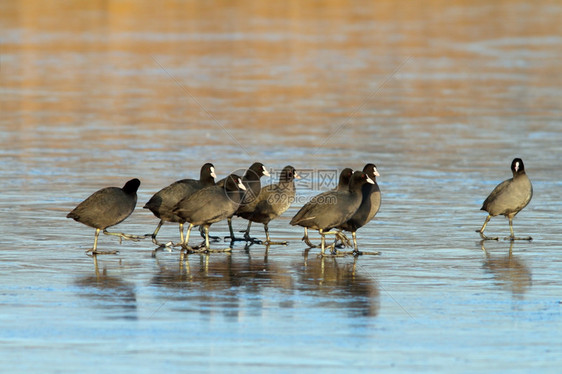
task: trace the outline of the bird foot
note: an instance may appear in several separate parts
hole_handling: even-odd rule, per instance
[[[238,241],[248,241],[244,238],[240,238],[233,236],[228,235],[230,236],[225,236],[224,238],[225,242],[226,240],[230,240],[231,243]]]
[[[337,239],[341,241],[342,248],[348,247],[352,247],[352,243],[349,240],[346,235],[341,232],[339,232],[335,234]]]
[[[482,231],[478,230],[475,231],[480,234],[480,237],[484,240],[499,240],[499,237],[489,237],[485,235],[484,234]]]
[[[356,257],[366,255],[381,255],[381,252],[375,251],[377,252],[363,251],[356,250],[350,251],[340,251],[334,250],[336,251],[331,251],[329,255],[324,254],[320,254],[320,256],[327,257],[339,257],[352,256]]]
[[[181,246],[181,244],[176,244],[170,241],[171,242],[169,242],[162,244],[158,244],[158,248],[157,246],[152,252],[151,256],[154,258],[155,258],[158,251],[162,251],[166,250],[168,252],[172,252],[174,246]]]
[[[367,251],[363,251],[355,250],[349,253],[350,254],[355,256],[370,255],[376,256],[381,255],[381,252],[379,251],[373,251],[375,252]]]
[[[209,235],[209,240],[215,242],[220,242],[221,240],[222,239],[218,236],[213,236]],[[206,238],[204,230],[201,227],[200,229],[200,236],[204,239]]]
[[[304,237],[300,240],[303,241],[304,241],[306,245],[308,245],[309,248],[316,248],[319,246],[314,244],[309,240],[310,239],[306,236],[302,236]]]
[[[339,252],[333,248],[333,246],[331,247],[326,247],[326,249],[328,249],[332,248],[328,253],[322,252],[319,255],[318,253],[318,257],[324,258],[328,258],[343,257],[346,255],[340,252]]]
[[[154,244],[159,246],[161,245],[157,240],[155,235],[151,234],[146,234],[145,233],[144,238],[151,238],[151,239],[153,243]]]
[[[152,234],[148,234],[144,236],[147,237],[151,237],[153,244],[157,245],[159,248],[170,247],[176,247],[181,246],[181,243],[174,243],[171,241],[170,241],[166,243],[162,243],[157,240],[156,237],[153,237]]]
[[[250,237],[248,233],[245,231],[239,231],[245,233],[243,238],[240,238],[233,235],[225,236],[224,238],[225,242],[226,240],[230,240],[231,243],[238,241],[244,241],[253,243],[257,244],[261,244],[263,242],[262,241],[256,238]]]
[[[203,248],[207,248],[206,245],[206,241],[202,241],[201,243],[195,246],[191,247],[191,249],[198,250]]]
[[[106,235],[118,236],[120,239],[120,244],[122,243],[122,239],[134,241],[138,241],[143,240],[147,237],[144,235],[138,235],[128,234],[122,233],[110,232],[106,230],[103,230],[103,233]]]
[[[185,254],[200,254],[219,253],[226,253],[224,252],[230,253],[233,249],[229,247],[224,249],[213,249],[204,245],[202,246],[198,246],[194,247],[188,246],[183,246],[182,251],[182,256],[185,251]]]
[[[505,237],[504,240],[508,240],[512,241],[519,240],[531,241],[533,240],[532,237],[528,236],[529,237],[516,237],[508,236],[510,237]]]
[[[203,248],[196,249],[189,253],[209,254],[210,253],[230,253],[232,250],[232,248],[230,247],[222,249],[212,249],[207,247],[203,247]]]
[[[220,249],[212,249],[208,248],[206,253],[230,253],[232,252],[232,248],[230,247],[226,248]]]
[[[288,242],[286,241],[271,241],[266,240],[257,244],[262,244],[266,246],[275,245],[283,245],[287,246],[288,244]]]
[[[90,256],[97,255],[114,255],[119,253],[120,252],[116,250],[112,251],[103,251],[95,250],[92,248],[87,250],[86,249],[85,253]]]
[[[261,239],[251,237],[247,234],[244,235],[244,240],[252,244],[264,244],[264,241],[260,240]]]
[[[262,241],[256,238],[251,237],[247,231],[242,231],[240,232],[244,232],[244,240],[258,244],[262,244]]]

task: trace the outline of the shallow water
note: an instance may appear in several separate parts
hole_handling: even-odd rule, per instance
[[[278,372],[355,371],[558,372],[562,362],[560,191],[562,67],[562,5],[555,2],[434,2],[426,4],[405,1],[359,2],[167,2],[44,2],[10,1],[0,4],[1,52],[0,215],[2,237],[0,249],[0,367],[7,372],[96,372],[107,367],[113,372],[195,371]],[[289,163],[308,176],[298,183],[298,202],[269,226],[273,238],[290,241],[288,246],[235,245],[232,254],[192,255],[182,262],[178,252],[161,252],[153,259],[151,241],[129,242],[101,235],[99,249],[119,250],[119,255],[90,257],[83,254],[93,243],[93,230],[64,217],[74,206],[100,187],[121,186],[131,177],[141,178],[137,210],[113,230],[141,234],[154,231],[158,220],[141,207],[157,190],[180,178],[196,177],[203,162],[214,162],[220,178],[259,159],[275,173]],[[361,168],[368,161],[378,165],[383,202],[376,219],[357,233],[360,247],[382,255],[319,260],[317,248],[306,253],[301,229],[289,226],[289,220],[310,196],[333,186],[335,174],[344,167]],[[476,231],[486,218],[480,204],[497,183],[510,177],[510,161],[522,156],[535,191],[532,202],[514,220],[516,234],[533,236],[533,242],[488,242],[483,250]],[[507,220],[493,218],[486,233],[508,236]],[[158,235],[163,241],[179,239],[176,225],[166,224]],[[225,222],[211,226],[214,234],[226,234]],[[262,225],[253,225],[253,234],[263,238]],[[234,219],[235,229],[245,229],[245,221]]]

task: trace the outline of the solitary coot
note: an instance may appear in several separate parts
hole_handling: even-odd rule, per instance
[[[267,245],[274,244],[288,244],[285,242],[272,242],[270,239],[268,225],[270,221],[278,217],[288,209],[294,200],[295,196],[295,188],[294,179],[300,179],[296,171],[292,166],[288,165],[281,171],[279,183],[268,185],[262,188],[256,199],[245,206],[243,211],[238,210],[236,214],[241,217],[249,221],[245,236],[249,238],[250,227],[252,222],[263,223],[266,236],[266,240],[263,244]]]
[[[380,175],[375,165],[371,163],[369,163],[364,166],[363,171],[373,180],[374,184],[364,184],[362,187],[362,199],[361,204],[357,210],[350,219],[338,227],[339,228],[351,232],[354,245],[354,254],[359,254],[356,238],[356,231],[368,223],[376,215],[379,210],[381,202],[381,195],[379,187],[376,181],[376,177]]]
[[[350,168],[344,168],[340,173],[338,183],[334,191],[341,191],[348,190],[350,181],[354,171]],[[304,235],[301,240],[305,242],[308,246],[313,248],[317,246],[311,242],[308,236],[308,230],[305,226],[304,231]],[[317,196],[323,196],[321,194]]]
[[[530,180],[526,174],[523,162],[521,158],[515,158],[511,164],[511,169],[514,177],[504,181],[497,186],[486,199],[482,205],[481,210],[487,211],[488,215],[481,229],[477,231],[483,240],[498,240],[498,237],[488,237],[484,235],[484,231],[489,220],[493,217],[499,215],[504,215],[509,219],[510,233],[510,240],[533,240],[529,237],[516,238],[514,234],[512,221],[515,215],[528,205],[532,197],[533,193],[532,185]]]
[[[150,210],[160,221],[154,232],[151,236],[154,243],[159,244],[156,240],[156,236],[164,222],[175,222],[180,223],[179,227],[181,240],[183,243],[183,228],[182,219],[172,212],[179,201],[191,195],[195,192],[204,188],[214,185],[216,176],[213,163],[205,163],[200,170],[200,176],[199,180],[191,179],[183,179],[177,181],[155,193],[143,208]]]
[[[96,229],[95,236],[94,245],[91,250],[93,254],[101,253],[97,251],[97,244],[99,233],[102,229],[105,235],[116,235],[126,239],[139,239],[135,236],[121,233],[111,233],[106,230],[109,227],[116,225],[126,219],[134,211],[137,200],[137,191],[140,185],[140,180],[135,178],[128,181],[123,188],[115,187],[108,187],[98,190],[81,203],[66,216],[86,225]]]
[[[204,188],[181,200],[176,206],[172,212],[180,218],[182,226],[187,221],[189,225],[185,239],[181,245],[189,249],[188,244],[191,229],[195,226],[202,225],[205,232],[205,241],[206,249],[210,250],[208,230],[210,225],[233,215],[240,203],[241,197],[240,190],[244,191],[246,188],[242,183],[241,177],[231,173],[226,179],[223,186],[216,185]]]
[[[290,222],[291,225],[298,225],[307,228],[318,230],[321,236],[321,247],[322,255],[324,255],[326,234],[335,234],[338,232],[324,232],[345,223],[354,214],[361,204],[362,197],[361,188],[366,183],[374,183],[365,172],[357,171],[353,173],[348,189],[341,191],[329,191],[318,195],[300,209]]]

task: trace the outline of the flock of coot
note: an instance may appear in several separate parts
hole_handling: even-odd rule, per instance
[[[145,205],[160,221],[153,233],[141,236],[110,232],[106,229],[125,220],[134,210],[137,202],[137,191],[140,185],[139,179],[131,179],[122,187],[108,187],[95,192],[66,216],[96,229],[92,253],[109,253],[97,251],[97,242],[100,231],[109,235],[116,235],[126,239],[137,240],[149,236],[160,248],[174,243],[160,244],[156,238],[159,230],[165,222],[179,223],[181,249],[190,252],[211,252],[210,244],[209,227],[214,223],[227,219],[230,235],[226,237],[232,241],[241,240],[266,244],[288,244],[284,242],[275,242],[270,239],[268,224],[287,210],[295,199],[296,190],[294,180],[300,178],[294,167],[287,165],[280,174],[279,182],[262,187],[260,180],[262,176],[270,176],[263,163],[256,162],[247,169],[242,177],[234,173],[215,183],[216,176],[213,164],[207,163],[202,166],[199,179],[185,179],[177,181],[155,193]],[[380,175],[375,165],[370,163],[365,165],[361,172],[346,168],[341,171],[337,188],[315,196],[300,209],[291,220],[290,225],[304,227],[303,241],[310,247],[315,247],[308,238],[308,229],[317,230],[321,236],[321,254],[325,255],[326,247],[331,248],[330,256],[338,254],[336,242],[341,241],[341,245],[351,245],[342,231],[351,232],[353,241],[353,255],[361,254],[357,247],[356,231],[368,223],[378,212],[381,202],[381,193],[375,178]],[[513,177],[499,184],[484,201],[482,208],[488,215],[481,229],[477,231],[483,240],[498,240],[498,237],[488,237],[483,233],[491,217],[503,215],[509,219],[510,240],[531,240],[530,237],[515,237],[512,223],[514,216],[530,202],[533,191],[522,160],[516,157],[511,164]],[[236,238],[230,222],[235,215],[249,221],[243,238]],[[266,238],[263,242],[250,237],[251,222],[263,224]],[[190,233],[194,226],[198,226],[205,241],[199,246],[189,246]],[[327,234],[335,235],[336,240],[327,247],[324,239]],[[184,237],[184,224],[188,224],[187,232]]]

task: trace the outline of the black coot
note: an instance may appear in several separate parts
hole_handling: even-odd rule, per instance
[[[91,250],[94,254],[98,253],[97,248],[98,235],[101,230],[108,235],[116,235],[126,239],[136,240],[140,237],[121,233],[111,233],[105,230],[121,222],[131,215],[135,208],[137,200],[137,191],[140,185],[140,180],[135,178],[128,181],[123,188],[115,187],[108,187],[98,190],[81,203],[66,216],[86,225],[96,229],[94,244]]]
[[[249,238],[250,227],[252,222],[263,223],[266,236],[266,240],[263,244],[267,245],[276,244],[288,244],[285,242],[272,242],[270,239],[268,225],[270,221],[278,217],[288,209],[294,200],[295,196],[295,188],[294,179],[300,179],[293,166],[287,165],[281,172],[278,183],[268,185],[262,188],[257,198],[245,206],[243,211],[238,210],[236,214],[241,217],[248,220],[249,222],[246,232],[245,237]]]
[[[357,210],[350,219],[337,228],[351,232],[354,246],[354,254],[359,254],[356,238],[356,231],[372,220],[379,210],[381,202],[381,195],[379,187],[376,181],[376,177],[380,176],[379,172],[374,164],[370,163],[363,168],[363,172],[365,173],[373,180],[374,184],[364,184],[362,187],[362,199],[361,204]]]
[[[223,186],[215,185],[197,191],[190,196],[181,200],[172,212],[181,219],[180,224],[189,223],[189,225],[185,239],[181,245],[189,249],[188,243],[191,230],[194,226],[201,225],[205,232],[205,240],[206,250],[210,250],[208,230],[210,225],[232,216],[239,206],[241,199],[240,191],[244,191],[247,188],[243,185],[241,177],[231,173],[226,179]]]
[[[353,170],[350,168],[344,168],[340,173],[338,183],[334,191],[344,191],[349,189],[349,185],[351,178],[353,174]],[[317,246],[311,242],[308,235],[308,230],[305,226],[304,231],[304,235],[302,239],[308,246],[313,248]],[[322,197],[322,194],[318,195]]]
[[[252,203],[255,201],[261,190],[261,183],[260,178],[263,176],[270,176],[270,175],[265,166],[260,162],[255,162],[248,168],[243,177],[242,180],[246,190],[242,192],[241,203],[239,207],[233,215],[241,216],[245,213],[251,213],[252,209]],[[233,241],[238,240],[252,240],[249,236],[249,232],[246,232],[243,239],[236,238],[232,227],[232,216],[228,218],[228,223],[230,236],[226,237]]]
[[[173,210],[179,201],[206,187],[213,186],[216,178],[215,169],[213,163],[206,163],[201,167],[199,180],[191,179],[183,179],[177,181],[155,193],[143,208],[150,210],[160,221],[153,234],[150,235],[154,243],[157,244],[156,237],[160,229],[164,222],[173,222],[180,223],[180,230],[181,240],[183,243],[183,226],[181,223],[181,218],[174,214]]]
[[[338,184],[335,189],[337,191],[344,191],[348,189],[349,188],[349,184],[351,180],[353,173],[353,169],[349,168],[344,168],[341,172],[339,177]]]
[[[355,171],[349,184],[349,189],[342,191],[329,191],[318,195],[300,209],[290,222],[291,225],[298,225],[307,228],[318,230],[321,236],[321,245],[322,255],[324,255],[325,243],[325,234],[336,234],[336,232],[324,232],[345,223],[356,211],[359,207],[362,199],[361,189],[364,183],[374,183],[366,174],[360,171]]]
[[[513,177],[500,183],[490,194],[483,203],[481,210],[487,211],[488,215],[481,229],[477,231],[484,240],[498,240],[498,237],[488,237],[484,235],[484,231],[489,220],[493,217],[499,215],[504,215],[509,219],[510,233],[510,240],[532,240],[531,237],[516,238],[514,234],[512,221],[516,214],[526,207],[532,198],[533,192],[531,181],[526,174],[523,162],[521,158],[515,158],[511,164],[511,168]]]

